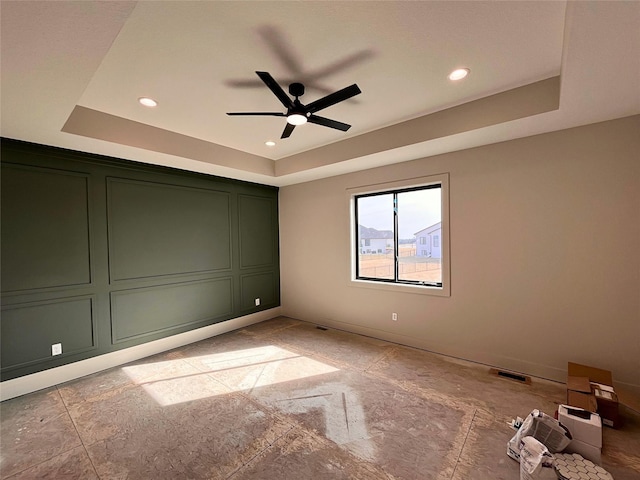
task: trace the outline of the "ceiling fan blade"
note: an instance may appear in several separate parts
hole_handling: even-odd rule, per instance
[[[281,139],[288,138],[291,134],[293,131],[295,127],[296,126],[288,123],[287,123],[283,132],[281,136]]]
[[[228,112],[227,115],[232,116],[272,116],[283,117],[287,115],[281,112]]]
[[[273,51],[282,63],[285,68],[294,76],[298,77],[302,72],[301,62],[295,52],[291,47],[292,43],[291,39],[287,38],[281,30],[274,26],[267,25],[258,29],[258,32],[266,43]]]
[[[284,106],[288,109],[292,109],[294,106],[293,102],[289,96],[285,92],[276,81],[268,72],[264,72],[256,71],[256,73],[262,80],[266,85],[276,96]]]
[[[336,129],[343,131],[347,131],[351,126],[351,125],[323,117],[315,115],[308,116],[308,122]]]
[[[361,91],[357,84],[353,84],[340,90],[308,104],[305,108],[308,113],[313,113],[326,108],[335,104],[341,102],[361,93]]]
[[[348,68],[358,63],[362,62],[373,55],[373,51],[364,49],[338,61],[318,70],[311,72],[308,76],[316,80],[332,75],[340,71]]]

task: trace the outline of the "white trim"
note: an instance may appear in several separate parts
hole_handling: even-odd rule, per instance
[[[168,337],[91,358],[6,381],[0,383],[0,401],[6,400],[56,385],[110,368],[205,339],[277,317],[281,315],[281,306],[271,309],[240,317]]]
[[[348,286],[369,288],[383,290],[449,297],[451,296],[450,256],[449,197],[449,172],[427,176],[370,185],[365,185],[346,189],[349,209],[349,253],[351,261],[350,276],[348,280]],[[355,215],[354,210],[355,202],[354,197],[360,194],[381,192],[400,189],[425,186],[432,184],[441,184],[441,207],[442,211],[441,226],[442,230],[441,237],[442,287],[434,287],[360,280],[355,280],[357,256],[354,250],[357,240],[355,236]]]
[[[375,281],[355,279],[351,279],[349,285],[352,287],[367,288],[379,290],[384,290],[398,293],[399,292],[427,295],[450,297],[450,294],[448,290],[443,287],[425,285],[409,284]]]
[[[564,384],[566,380],[566,370],[532,362],[528,362],[517,358],[499,355],[492,352],[477,352],[459,348],[455,346],[433,343],[429,340],[368,327],[347,322],[325,319],[311,322],[326,327],[366,336],[395,343],[401,345],[412,347],[435,354],[457,359],[466,362],[498,368]]]

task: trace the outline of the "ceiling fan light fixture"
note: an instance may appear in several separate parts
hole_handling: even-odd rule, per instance
[[[303,114],[298,113],[294,113],[287,116],[287,122],[292,125],[296,126],[305,124],[307,121],[307,117]]]
[[[470,72],[470,69],[466,68],[462,68],[452,71],[448,76],[448,78],[453,81],[457,81],[462,79],[466,77]]]
[[[289,85],[289,94],[295,98],[291,99],[277,82],[268,72],[257,71],[255,72],[286,109],[286,113],[282,112],[226,112],[230,116],[263,116],[286,117],[286,125],[280,138],[284,139],[289,138],[296,126],[303,125],[307,122],[345,132],[350,129],[351,125],[320,116],[314,113],[344,101],[362,93],[357,84],[351,85],[305,105],[300,102],[299,97],[304,94],[304,85],[300,83],[293,83]]]

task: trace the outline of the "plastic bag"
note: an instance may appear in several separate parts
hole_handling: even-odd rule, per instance
[[[531,436],[526,436],[521,439],[520,444],[520,480],[551,480],[557,478],[553,469],[553,456],[548,450],[546,446]]]
[[[568,429],[552,417],[536,409],[531,412],[525,419],[521,427],[507,444],[507,454],[516,461],[520,462],[520,452],[521,440],[525,437],[529,436],[533,437],[544,445],[550,453],[555,453],[564,450],[572,439]]]

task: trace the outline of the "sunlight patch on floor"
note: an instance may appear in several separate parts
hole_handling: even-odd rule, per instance
[[[251,391],[256,388],[335,372],[339,369],[315,360],[272,345],[260,347],[149,363],[127,366],[122,369],[132,381],[141,386],[163,407],[241,391]]]

